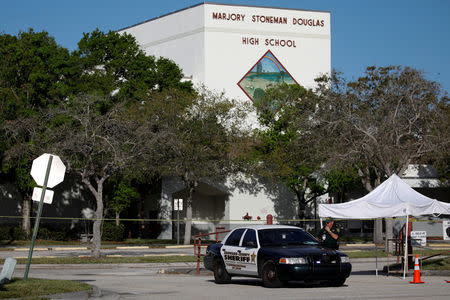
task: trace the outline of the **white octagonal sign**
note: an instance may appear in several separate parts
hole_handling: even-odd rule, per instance
[[[66,169],[66,167],[58,156],[49,154],[44,154],[34,160],[32,164],[31,172],[29,172],[38,185],[42,186],[44,185],[45,177],[50,156],[51,155],[53,157],[48,179],[47,186],[48,188],[52,188],[63,181]]]

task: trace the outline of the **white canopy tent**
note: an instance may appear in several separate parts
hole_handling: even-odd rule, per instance
[[[450,203],[441,202],[422,195],[416,191],[394,174],[368,194],[361,198],[341,204],[319,204],[318,214],[320,218],[328,217],[346,219],[380,218],[406,216],[406,221],[411,216],[450,214]],[[405,262],[407,259],[407,239],[405,245]],[[406,262],[404,272],[404,278],[406,271]],[[408,221],[405,225],[408,226]]]

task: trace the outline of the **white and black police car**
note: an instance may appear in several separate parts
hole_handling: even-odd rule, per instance
[[[319,243],[312,235],[299,227],[279,225],[256,225],[236,228],[229,233],[222,242],[208,246],[204,260],[204,267],[214,272],[215,283],[231,283],[231,276],[245,276],[261,278],[265,287],[280,287],[285,283],[292,280],[310,282],[323,281],[333,286],[342,286],[350,274],[352,267],[348,256],[340,251],[324,248]]]

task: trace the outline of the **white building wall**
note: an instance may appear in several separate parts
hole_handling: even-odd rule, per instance
[[[198,5],[129,27],[119,31],[133,35],[148,55],[168,57],[179,65],[186,77],[191,77],[195,85],[204,84],[208,89],[220,92],[224,91],[226,96],[244,101],[251,101],[238,84],[269,50],[278,61],[277,66],[281,67],[298,83],[306,87],[313,87],[315,77],[331,72],[331,43],[330,12],[300,10],[203,3]],[[245,189],[238,189],[230,180],[227,184],[229,195],[224,204],[223,220],[230,225],[238,223],[247,212],[255,220],[259,215],[263,221],[269,213],[276,218],[295,218],[297,214],[295,196],[283,185],[262,185]],[[170,219],[173,194],[179,192],[183,187],[173,185],[175,181],[166,179],[163,182],[160,205],[160,217]],[[160,238],[168,238],[173,230],[169,224],[161,234]],[[256,126],[256,116],[252,115],[247,120],[249,126]]]
[[[252,217],[252,222],[257,221],[258,215],[264,224],[268,213],[276,218],[289,219],[297,218],[297,201],[295,195],[289,191],[285,185],[281,183],[270,182],[266,180],[250,180],[242,175],[236,181],[236,176],[232,180],[228,180],[227,184],[230,194],[229,217],[233,224],[238,224],[244,222],[243,216],[247,214]]]
[[[227,96],[250,101],[237,84],[256,62],[269,50],[274,54],[285,68],[299,84],[308,87],[313,86],[315,77],[331,72],[331,44],[330,13],[326,12],[216,4],[206,3],[160,17],[120,30],[134,36],[146,53],[157,57],[161,56],[169,58],[176,62],[187,77],[192,75],[194,84],[205,84],[210,90],[225,91]],[[274,46],[275,40],[291,43],[290,46]],[[272,17],[286,19],[286,24],[274,23]],[[258,39],[258,44],[250,44],[243,41],[247,38]],[[218,14],[226,18],[217,18]]]
[[[410,164],[404,172],[401,177],[403,181],[404,181],[409,185],[414,188],[436,188],[441,187],[442,184],[438,178],[438,173],[436,169],[432,165],[416,164]]]
[[[229,97],[249,100],[237,84],[250,69],[269,49],[298,83],[304,86],[311,87],[314,83],[314,78],[331,71],[331,49],[330,12],[321,12],[255,7],[231,6],[208,4],[205,8],[205,82],[208,87],[220,91],[224,90]],[[258,22],[258,16],[286,18],[287,24],[269,23]],[[311,20],[323,22],[323,26],[315,26],[293,25],[294,19]],[[270,42],[272,39],[277,40],[291,41],[292,47],[266,45],[266,41]],[[226,20],[214,18],[214,14],[223,14],[227,17],[240,16],[240,21]],[[254,45],[243,42],[247,38],[257,39],[259,43]]]
[[[169,58],[176,62],[183,71],[185,76],[193,76],[193,83],[204,82],[205,75],[204,50],[204,10],[203,6],[197,6],[195,7],[170,14],[154,19],[120,30],[119,33],[127,33],[133,35],[142,48],[148,55],[152,55],[156,57],[162,57]]]

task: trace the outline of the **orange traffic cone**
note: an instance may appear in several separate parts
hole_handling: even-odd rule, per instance
[[[416,255],[415,260],[414,272],[414,276],[413,281],[408,282],[410,283],[415,284],[425,283],[421,281],[420,274],[420,270],[419,266],[418,255]]]

